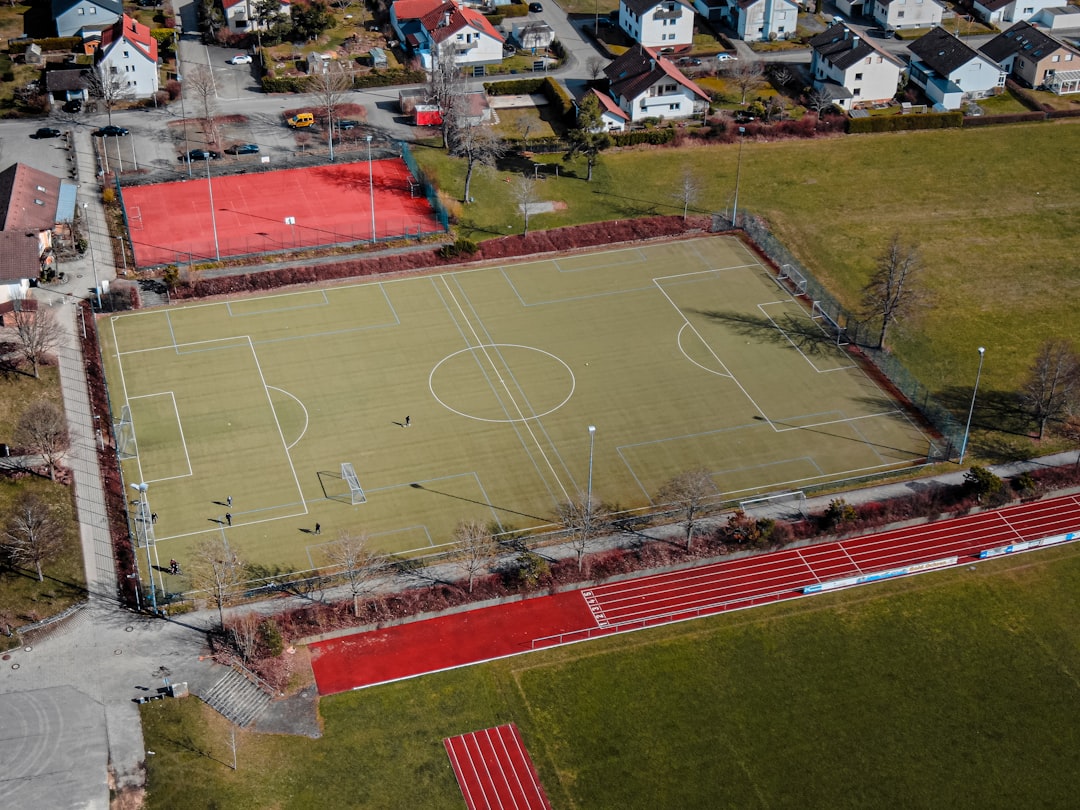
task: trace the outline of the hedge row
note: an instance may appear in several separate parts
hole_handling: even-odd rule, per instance
[[[422,84],[427,81],[427,74],[421,70],[394,70],[380,71],[376,70],[370,73],[353,75],[353,89],[362,89],[398,85]],[[262,90],[268,93],[298,93],[309,92],[307,76],[294,76],[274,77],[268,74],[262,78]]]
[[[298,267],[285,267],[245,274],[199,279],[192,283],[180,283],[173,292],[173,299],[188,299],[274,289],[288,285],[317,283],[331,280],[405,272],[455,263],[455,258],[440,256],[438,248],[349,260],[333,264]],[[555,252],[614,243],[675,236],[690,231],[707,230],[711,222],[707,217],[691,218],[686,221],[675,215],[590,224],[497,238],[480,243],[476,252],[470,258],[476,261],[491,261],[548,252]]]
[[[43,52],[74,52],[82,49],[84,43],[80,37],[52,37],[31,40],[9,41],[9,51],[11,55],[24,54],[31,44],[37,44]]]
[[[615,146],[622,147],[644,144],[655,145],[661,145],[669,143],[675,138],[676,130],[671,127],[663,128],[611,133],[612,142]]]
[[[971,116],[964,119],[963,126],[966,128],[999,124],[1046,120],[1046,114],[1042,112],[1028,112],[1024,113],[1018,113],[991,115]]]
[[[483,86],[488,95],[494,96],[509,95],[530,95],[542,92],[545,78],[522,78],[504,81],[490,82],[485,82]]]
[[[963,126],[963,115],[958,111],[950,112],[870,117],[866,118],[850,119],[847,126],[848,133],[855,134],[889,132],[931,129],[956,128]]]
[[[557,108],[564,119],[570,120],[574,116],[575,106],[573,99],[557,80],[549,76],[542,81],[542,91],[551,104]]]

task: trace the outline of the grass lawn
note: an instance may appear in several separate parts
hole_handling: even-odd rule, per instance
[[[993,115],[1031,112],[1012,92],[1007,90],[998,95],[983,99],[979,99],[976,103],[987,115]]]
[[[1067,807],[1080,789],[1080,772],[1072,762],[1080,740],[1074,708],[1080,696],[1074,674],[1080,667],[1080,544],[846,592],[537,653],[321,700],[324,736],[318,740],[242,732],[237,735],[238,770],[232,772],[227,725],[194,698],[142,706],[149,772],[148,807],[292,807],[457,808],[462,800],[441,743],[442,738],[511,721],[519,726],[553,806],[589,808],[848,807]]]
[[[891,333],[891,346],[919,378],[959,414],[968,408],[980,344],[987,350],[972,450],[990,456],[1039,452],[1024,435],[1030,426],[1012,417],[1005,401],[1019,386],[1039,346],[1048,336],[1074,337],[1072,326],[1080,315],[1080,279],[1070,258],[1080,255],[1080,161],[1065,161],[1048,172],[1041,155],[1055,153],[1080,134],[1080,121],[1066,121],[961,130],[743,144],[740,208],[764,215],[792,251],[842,300],[855,307],[877,257],[893,233],[919,245],[925,268],[924,282],[932,306]],[[532,217],[531,227],[546,227],[682,211],[675,194],[685,167],[704,180],[696,209],[706,212],[730,209],[734,192],[738,144],[608,152],[601,156],[592,183],[586,183],[584,161],[563,164],[563,178],[543,182],[540,197],[567,203],[564,210]],[[472,194],[478,202],[465,208],[459,228],[469,238],[489,238],[521,223],[508,215],[508,187],[494,171],[474,180]],[[451,196],[461,197],[462,169],[438,151],[420,149],[414,154]],[[542,160],[561,163],[559,154]]]

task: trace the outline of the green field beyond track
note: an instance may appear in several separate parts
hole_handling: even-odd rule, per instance
[[[142,709],[147,746],[150,808],[362,808],[366,810],[464,807],[441,739],[511,721],[519,726],[554,807],[631,810],[746,808],[1073,808],[1080,788],[1077,673],[1080,669],[1080,544],[958,569],[556,649],[323,699],[324,736],[320,740],[238,732],[238,770],[232,772],[228,724],[194,698],[149,704]]]
[[[447,542],[457,521],[467,517],[515,529],[547,524],[555,506],[587,489],[590,425],[595,425],[594,496],[626,508],[642,508],[669,477],[698,466],[710,470],[719,495],[741,497],[917,463],[928,454],[929,440],[734,238],[717,237],[582,254],[559,259],[123,314],[103,320],[100,327],[114,415],[130,408],[138,454],[123,463],[127,482],[148,482],[159,556],[184,560],[192,542],[223,530],[249,561],[305,569],[325,562],[320,547],[344,530],[367,531],[386,552],[423,553]],[[352,463],[367,500],[353,505],[341,463]]]

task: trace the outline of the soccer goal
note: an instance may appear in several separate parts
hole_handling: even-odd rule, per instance
[[[352,463],[341,463],[341,478],[348,483],[350,491],[351,504],[356,505],[366,502],[366,496],[359,482]]]
[[[138,455],[138,450],[129,405],[123,405],[121,411],[120,418],[113,425],[118,458],[122,460],[134,458]]]
[[[764,495],[739,501],[739,508],[748,515],[786,519],[802,518],[806,517],[806,497],[804,492],[799,490]]]
[[[807,280],[803,274],[791,264],[783,264],[777,277],[778,282],[786,282],[796,295],[805,295],[807,292]]]
[[[846,327],[842,327],[821,305],[819,301],[813,301],[811,318],[820,324],[821,327],[835,342],[839,346],[846,346],[850,343],[848,336]]]

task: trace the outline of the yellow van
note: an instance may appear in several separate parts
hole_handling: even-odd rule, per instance
[[[304,128],[312,126],[314,123],[314,117],[312,113],[300,113],[286,120],[290,128]]]

